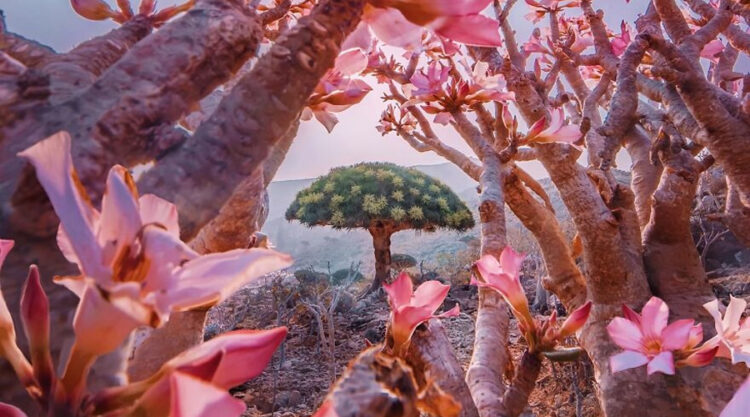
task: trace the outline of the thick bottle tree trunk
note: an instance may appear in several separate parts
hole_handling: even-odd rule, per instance
[[[373,238],[373,242],[375,259],[375,266],[376,272],[374,280],[368,292],[369,293],[377,290],[385,283],[387,283],[390,277],[391,258],[390,245],[391,243],[390,238],[393,232],[388,226],[381,223],[377,223],[368,229]]]

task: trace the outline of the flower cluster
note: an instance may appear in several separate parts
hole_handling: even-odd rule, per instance
[[[514,251],[510,246],[506,246],[499,258],[489,255],[482,256],[475,264],[475,268],[481,278],[472,277],[472,283],[481,287],[490,289],[499,293],[509,305],[513,314],[518,321],[518,325],[528,344],[529,353],[541,353],[551,357],[555,357],[555,347],[566,338],[573,335],[581,329],[588,318],[592,305],[590,301],[573,311],[561,325],[557,326],[557,315],[554,311],[547,320],[540,320],[532,317],[527,299],[519,278],[520,269],[524,256]]]
[[[169,320],[170,312],[209,307],[220,302],[240,287],[268,273],[287,266],[292,262],[288,256],[266,249],[237,250],[200,256],[180,240],[176,209],[172,204],[152,195],[139,196],[131,176],[125,168],[116,165],[110,171],[100,211],[93,207],[78,179],[70,154],[71,138],[65,133],[59,133],[18,154],[31,163],[59,218],[58,245],[67,259],[79,266],[80,275],[56,278],[56,282],[65,286],[80,298],[73,322],[75,339],[61,375],[57,375],[50,356],[49,333],[49,305],[36,267],[31,265],[21,301],[21,316],[30,348],[30,363],[16,345],[13,321],[0,293],[0,355],[8,360],[31,396],[45,408],[82,416],[112,413],[119,415],[180,416],[241,415],[245,405],[228,394],[227,389],[259,374],[286,335],[284,327],[261,331],[241,331],[231,332],[188,350],[174,358],[148,379],[97,393],[87,393],[86,380],[91,366],[97,358],[118,348],[135,328],[142,325],[158,326]],[[0,240],[0,267],[13,246],[13,241]],[[237,368],[236,363],[250,364]]]
[[[148,16],[154,26],[158,27],[163,24],[176,15],[191,9],[195,5],[195,0],[188,0],[178,5],[167,7],[157,12],[156,9],[156,0],[142,0],[139,7],[137,15],[133,10],[129,0],[117,0],[118,10],[113,10],[104,0],[71,0],[71,4],[76,13],[85,18],[92,20],[102,20],[111,19],[116,22],[123,23],[131,19],[136,15]]]

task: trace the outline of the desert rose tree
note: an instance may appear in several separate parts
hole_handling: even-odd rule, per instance
[[[364,163],[348,167],[333,169],[329,174],[318,179],[309,187],[300,192],[287,210],[286,215],[287,220],[297,220],[309,226],[328,225],[338,229],[365,228],[372,234],[376,264],[376,275],[370,291],[377,289],[390,277],[391,258],[390,247],[392,234],[404,230],[432,231],[441,228],[463,231],[474,226],[473,216],[465,204],[444,184],[416,170],[385,163]]]

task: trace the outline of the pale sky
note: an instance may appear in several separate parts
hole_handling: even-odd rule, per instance
[[[433,153],[417,153],[401,139],[394,135],[382,136],[374,129],[384,106],[380,98],[382,91],[376,87],[361,103],[338,115],[340,122],[330,135],[317,121],[304,122],[286,159],[275,179],[280,180],[315,177],[327,173],[330,168],[365,161],[388,161],[403,165],[433,164],[446,161]],[[59,51],[65,51],[82,41],[106,32],[116,25],[111,22],[96,22],[83,19],[72,10],[68,0],[0,0],[0,8],[4,11],[9,30],[36,40]],[[644,10],[648,0],[633,0],[626,7],[625,0],[597,0],[593,6],[606,9],[607,22],[618,32],[621,18],[631,22]],[[522,16],[530,10],[522,0],[514,8],[511,18],[518,33],[517,40],[524,43],[532,27]],[[451,129],[438,126],[438,134],[450,145],[468,151],[468,147]],[[531,166],[531,171],[537,176],[547,176],[541,168]],[[176,0],[162,0],[157,3],[162,7],[174,4]],[[627,161],[619,167],[627,169]]]

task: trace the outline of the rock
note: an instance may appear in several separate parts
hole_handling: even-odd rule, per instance
[[[351,310],[355,306],[354,301],[355,301],[353,296],[347,292],[342,292],[339,297],[338,305],[336,307],[335,312],[340,313],[345,313]]]
[[[302,396],[300,392],[296,390],[289,391],[283,391],[279,392],[276,396],[276,406],[279,407],[285,407],[283,408],[294,407],[302,402]]]

